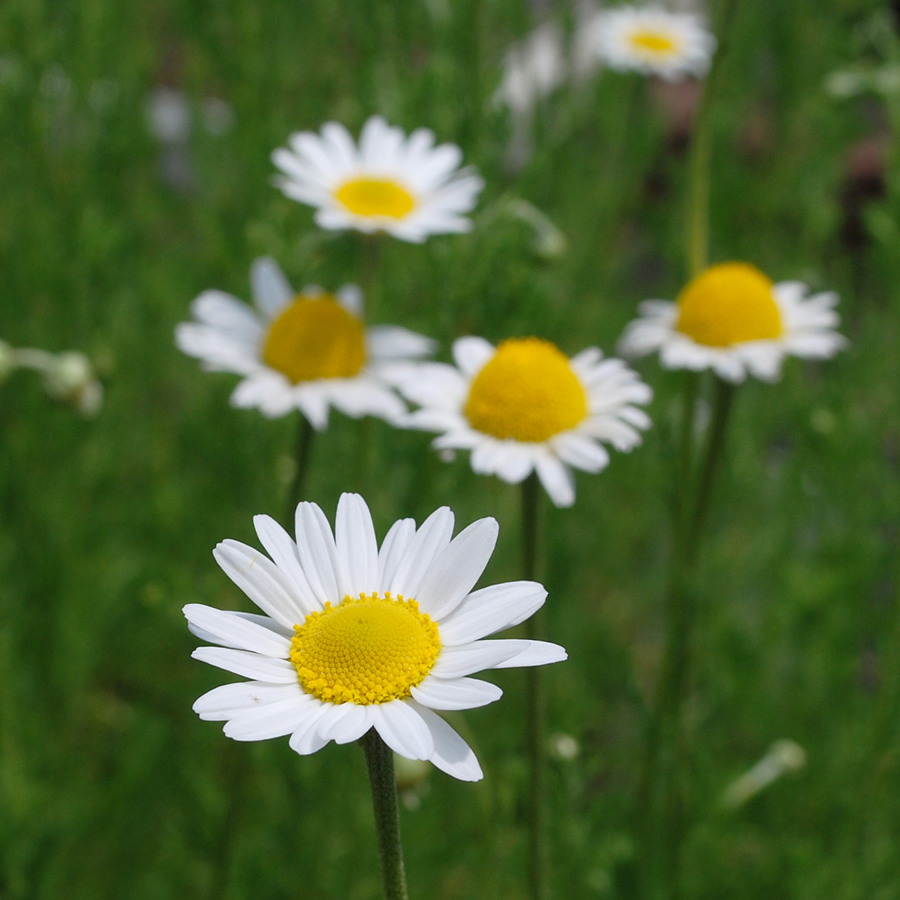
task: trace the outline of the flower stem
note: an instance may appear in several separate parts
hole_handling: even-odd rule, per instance
[[[383,882],[384,900],[404,900],[408,899],[400,833],[399,811],[394,771],[393,753],[373,727],[360,739],[365,755],[372,793],[373,807]]]
[[[547,893],[548,854],[546,841],[545,806],[545,705],[542,673],[539,667],[529,667],[526,673],[527,709],[527,746],[530,765],[528,816],[529,838],[529,885],[531,900],[545,900]],[[536,475],[532,473],[522,484],[522,573],[525,580],[534,580],[538,566],[538,543],[540,486]],[[543,610],[539,610],[526,622],[526,637],[531,640],[541,640],[544,636]]]
[[[315,430],[309,420],[301,412],[296,444],[296,463],[290,487],[287,496],[285,519],[285,524],[289,529],[293,526],[295,510],[301,499],[309,467],[309,463]]]

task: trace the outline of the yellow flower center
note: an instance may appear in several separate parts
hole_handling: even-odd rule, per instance
[[[677,49],[677,42],[670,36],[657,31],[643,30],[638,30],[628,37],[635,51],[653,56],[669,56]]]
[[[712,266],[688,283],[681,292],[677,300],[678,310],[676,329],[692,338],[697,343],[714,347],[726,347],[743,342],[778,338],[784,333],[780,310],[774,298],[772,281],[751,264],[732,262]]]
[[[382,596],[376,593],[345,598],[337,606],[327,603],[322,611],[309,614],[302,625],[296,625],[289,655],[303,690],[323,701],[338,704],[350,702],[361,705],[378,704],[409,697],[412,688],[420,683],[432,669],[441,649],[438,626],[428,615],[420,612],[416,601],[393,596],[388,592]]]
[[[365,338],[363,322],[340,305],[332,295],[325,294],[310,298],[301,294],[273,320],[265,337],[262,354],[264,362],[270,367],[282,373],[294,384],[319,379],[352,377],[362,369],[366,361]]]
[[[498,438],[538,443],[573,427],[583,420],[588,412],[587,394],[581,382],[570,366],[568,358],[551,342],[535,338],[505,340],[498,346],[494,355],[473,379],[463,412],[473,428],[481,432]]]
[[[357,215],[369,217],[384,217],[394,219],[402,219],[415,209],[417,203],[416,198],[404,187],[391,179],[363,178],[350,179],[335,191],[334,197],[349,211]]]

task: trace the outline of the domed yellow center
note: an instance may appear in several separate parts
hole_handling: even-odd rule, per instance
[[[585,418],[588,412],[588,398],[582,383],[572,369],[568,359],[553,343],[535,338],[505,340],[498,346],[494,355],[473,379],[463,412],[474,429],[497,438],[538,443],[575,426]]]
[[[322,611],[309,614],[302,625],[296,625],[291,645],[290,660],[297,671],[299,682],[305,691],[323,701],[338,704],[350,702],[363,705],[384,703],[411,696],[411,688],[419,684],[431,670],[441,650],[438,626],[428,615],[420,612],[416,601],[374,593],[355,597],[346,596],[337,606],[327,603]]]
[[[382,217],[394,219],[402,219],[415,209],[417,203],[416,198],[405,187],[390,179],[364,178],[355,178],[344,183],[335,192],[334,196],[347,210],[356,215],[368,217]]]
[[[272,321],[264,341],[262,354],[264,362],[270,367],[282,373],[294,384],[318,379],[351,377],[359,373],[366,361],[365,334],[362,321],[343,308],[332,295],[324,294],[312,298],[301,295]]]
[[[673,53],[677,48],[677,43],[671,36],[657,31],[640,29],[629,36],[630,43],[637,52],[652,56],[667,56]]]
[[[688,283],[677,298],[678,313],[675,328],[700,344],[715,347],[726,347],[743,342],[779,338],[783,332],[782,316],[774,297],[772,281],[756,268],[746,263],[732,262],[712,266]]]

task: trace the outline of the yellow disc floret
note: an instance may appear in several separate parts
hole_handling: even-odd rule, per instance
[[[368,217],[382,217],[401,220],[416,208],[416,199],[405,187],[390,179],[367,178],[363,177],[350,180],[341,185],[334,193],[335,199],[353,214]]]
[[[576,426],[588,414],[588,398],[584,387],[570,365],[568,358],[552,343],[535,338],[505,340],[497,348],[495,354],[473,379],[463,412],[474,429],[497,438],[537,443]]]
[[[338,606],[327,603],[322,611],[309,614],[302,625],[296,625],[289,658],[297,671],[300,684],[305,691],[323,701],[338,704],[351,702],[361,705],[378,704],[411,697],[411,690],[427,676],[438,657],[441,647],[437,624],[426,614],[421,613],[415,600],[373,593],[356,597],[346,596]]]
[[[264,341],[262,355],[267,365],[283,374],[294,384],[318,379],[354,377],[363,368],[366,358],[364,326],[361,320],[342,307],[331,294],[323,294],[313,297],[300,295],[272,321]]]
[[[678,313],[675,328],[701,345],[716,347],[726,347],[743,342],[779,338],[783,333],[782,317],[774,296],[772,281],[751,264],[730,262],[712,266],[688,283],[677,299]]]
[[[677,48],[677,44],[673,36],[650,30],[636,30],[629,38],[631,44],[636,51],[645,55],[655,57],[671,55]]]

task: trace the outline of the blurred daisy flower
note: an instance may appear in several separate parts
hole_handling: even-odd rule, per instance
[[[591,25],[596,52],[609,68],[624,71],[635,71],[673,81],[689,76],[702,76],[708,71],[716,42],[701,16],[688,13],[673,12],[656,5],[638,6],[617,7],[597,15]]]
[[[686,285],[675,303],[657,300],[645,301],[639,308],[641,316],[628,326],[619,344],[619,352],[626,357],[636,357],[659,351],[662,365],[669,369],[712,370],[722,379],[737,383],[750,375],[768,381],[778,380],[784,357],[829,358],[847,344],[845,338],[835,331],[839,321],[836,311],[837,295],[830,292],[807,296],[807,287],[797,281],[775,284],[754,266],[741,262],[728,262],[711,266]]]
[[[234,407],[257,408],[268,417],[280,417],[297,408],[319,431],[326,426],[330,406],[356,418],[369,414],[391,421],[407,410],[390,385],[391,380],[402,376],[408,363],[433,351],[432,340],[397,326],[363,326],[361,291],[349,285],[332,294],[311,286],[296,294],[273,259],[256,259],[250,271],[255,308],[222,291],[204,291],[191,305],[195,321],[178,324],[175,343],[185,353],[201,360],[206,370],[231,372],[243,376],[230,399]]]
[[[225,721],[224,734],[242,742],[289,736],[291,749],[302,755],[314,753],[330,741],[341,744],[356,740],[373,728],[394,752],[411,760],[427,760],[457,779],[475,781],[483,775],[473,751],[434,710],[462,710],[486,705],[501,697],[500,687],[468,676],[483,669],[541,665],[566,659],[564,648],[543,641],[481,639],[525,620],[543,604],[547,592],[537,582],[510,582],[471,591],[493,552],[499,530],[495,519],[479,519],[451,540],[455,517],[449,508],[438,509],[418,529],[412,519],[396,521],[379,548],[369,510],[359,495],[343,494],[338,504],[334,533],[322,510],[313,503],[299,503],[296,512],[296,541],[267,515],[254,517],[257,535],[270,556],[232,539],[219,543],[213,554],[224,571],[262,611],[263,615],[225,611],[193,603],[183,608],[191,630],[198,638],[220,646],[196,648],[193,657],[251,680],[217,687],[200,697],[192,707],[203,720]]]
[[[321,133],[297,132],[288,139],[289,149],[280,148],[273,153],[273,161],[283,174],[275,182],[288,197],[317,208],[315,220],[324,229],[353,229],[368,233],[387,233],[405,241],[420,242],[432,234],[468,232],[472,222],[465,216],[473,209],[484,182],[470,169],[460,169],[462,154],[457,146],[450,144],[435,145],[435,133],[423,127],[406,136],[401,129],[389,125],[381,116],[372,116],[364,125],[357,146],[344,126],[330,121],[322,127]]]
[[[535,471],[554,504],[562,508],[575,503],[573,468],[597,473],[609,464],[609,454],[601,443],[608,443],[620,451],[629,451],[641,442],[640,430],[648,428],[651,420],[637,405],[649,402],[652,391],[619,359],[604,359],[599,349],[589,348],[570,359],[550,342],[532,337],[506,340],[496,347],[480,337],[462,337],[452,345],[456,366],[438,363],[419,363],[411,377],[397,384],[402,393],[421,408],[400,420],[408,427],[441,433],[432,446],[440,450],[471,449],[471,466],[476,473],[495,475],[510,483],[519,483]]]

